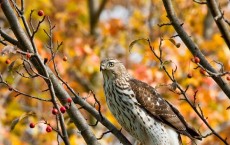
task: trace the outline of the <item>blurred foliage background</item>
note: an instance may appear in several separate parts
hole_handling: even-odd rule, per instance
[[[35,23],[42,19],[37,14],[38,10],[43,10],[46,16],[49,16],[52,24],[56,26],[54,32],[54,43],[63,41],[63,45],[60,50],[56,58],[56,62],[60,73],[64,80],[69,83],[71,87],[83,97],[87,97],[90,90],[94,91],[102,106],[101,112],[120,129],[120,125],[116,121],[109,111],[105,102],[102,76],[99,70],[100,61],[104,58],[109,57],[117,58],[124,62],[130,73],[136,78],[148,83],[157,88],[159,92],[164,92],[164,97],[175,105],[189,122],[204,135],[210,132],[187,103],[179,99],[182,97],[170,91],[165,86],[171,83],[169,79],[161,69],[159,63],[151,51],[146,43],[139,43],[134,46],[130,53],[128,47],[133,40],[140,38],[150,38],[152,45],[158,53],[158,49],[160,38],[166,39],[162,45],[163,55],[163,59],[174,62],[166,65],[169,70],[177,66],[177,72],[175,76],[178,81],[185,89],[187,85],[191,86],[188,92],[191,100],[193,100],[194,91],[198,90],[197,101],[200,105],[211,126],[224,137],[230,137],[230,114],[227,108],[230,104],[229,100],[212,79],[201,74],[199,69],[193,69],[197,66],[191,60],[193,57],[179,37],[174,38],[175,42],[181,46],[177,47],[171,41],[166,40],[177,34],[171,26],[167,26],[159,27],[158,24],[169,23],[162,1],[154,0],[112,0],[107,2],[105,7],[102,11],[95,29],[95,35],[90,35],[90,21],[88,0],[37,0],[35,1],[25,1],[26,8],[25,15],[29,19],[30,10],[35,10],[33,17]],[[31,144],[36,145],[53,145],[57,144],[57,137],[55,132],[46,133],[45,129],[46,125],[39,123],[43,120],[47,120],[51,125],[55,125],[55,117],[51,112],[53,105],[50,103],[46,103],[21,96],[13,97],[16,95],[10,91],[6,87],[0,86],[0,145],[27,145]],[[229,49],[225,44],[206,6],[198,4],[192,1],[174,0],[174,6],[178,16],[183,24],[183,27],[200,48],[210,63],[218,70],[221,67],[213,61],[222,62],[226,70],[230,70],[230,63],[229,59],[230,53]],[[43,92],[47,87],[41,78],[29,79],[23,78],[16,73],[9,71],[9,66],[4,62],[8,59],[20,64],[20,55],[10,54],[11,55],[0,56],[0,72],[8,83],[19,90],[26,93],[48,99],[50,96],[48,92]],[[36,35],[35,41],[40,54],[44,58],[52,58],[49,52],[45,45],[49,41],[43,30],[48,28],[48,22],[42,24],[41,28]],[[71,124],[66,113],[65,117],[71,144],[81,145],[85,144],[78,131],[73,124]],[[14,130],[10,131],[10,127],[13,120],[30,111],[35,112],[37,116],[31,116],[22,120],[15,126]],[[110,133],[104,136],[100,141],[101,144],[120,144],[119,141]],[[226,0],[220,0],[220,7],[225,13],[225,17],[230,21],[230,3]],[[0,24],[3,29],[14,37],[9,28],[9,26],[1,10],[0,15]],[[204,139],[198,144],[221,144],[219,140],[212,135]],[[92,128],[99,138],[107,129],[100,124]],[[82,110],[82,112],[89,123],[93,124],[95,121],[88,113]],[[34,129],[29,128],[29,122],[38,123]],[[191,144],[188,138],[183,137],[183,144]],[[93,104],[94,100],[93,97],[89,97],[85,100]],[[95,0],[95,6],[100,5],[101,0]],[[0,51],[5,47],[0,44]],[[67,57],[67,61],[63,61],[63,57]],[[192,74],[192,78],[187,77],[188,74]],[[133,139],[127,135],[130,140]],[[123,133],[127,134],[123,129]]]

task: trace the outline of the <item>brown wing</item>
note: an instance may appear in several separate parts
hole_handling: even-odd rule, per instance
[[[139,81],[135,79],[131,79],[129,82],[133,91],[134,91],[137,100],[140,104],[143,107],[154,117],[159,120],[171,127],[175,129],[178,133],[183,134],[191,138],[201,139],[201,137],[193,128],[188,125],[183,117],[178,110],[165,100],[156,92],[154,88],[147,84],[143,82]]]

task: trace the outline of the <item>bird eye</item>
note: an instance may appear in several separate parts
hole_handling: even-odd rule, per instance
[[[114,62],[110,62],[109,65],[109,67],[113,67],[114,66]]]

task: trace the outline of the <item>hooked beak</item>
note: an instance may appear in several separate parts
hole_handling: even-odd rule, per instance
[[[105,69],[105,65],[101,64],[100,67],[100,71],[106,70]]]

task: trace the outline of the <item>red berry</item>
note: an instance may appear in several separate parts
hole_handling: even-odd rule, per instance
[[[194,61],[195,63],[199,63],[200,61],[201,60],[197,57],[194,57]]]
[[[30,128],[34,128],[35,126],[35,124],[34,123],[30,123],[29,127],[30,125]]]
[[[11,91],[14,89],[11,87],[9,87],[8,90]]]
[[[72,102],[72,98],[67,98],[67,102],[70,103]]]
[[[27,53],[26,56],[27,59],[30,59],[31,58],[31,54],[29,53]]]
[[[63,61],[67,61],[67,56],[64,56],[63,59]]]
[[[6,64],[10,64],[11,62],[10,58],[9,60],[8,58],[5,62]]]
[[[66,112],[66,108],[64,106],[60,107],[60,109],[61,113],[65,113]]]
[[[55,108],[53,108],[52,113],[53,115],[57,115],[58,114],[58,110]]]
[[[188,73],[187,76],[188,78],[192,78],[192,74],[190,73]]]
[[[225,78],[229,81],[230,81],[230,77],[229,75]]]
[[[46,128],[46,132],[51,132],[52,131],[52,127],[48,125]]]
[[[205,75],[206,71],[202,68],[201,67],[200,72],[201,74]]]
[[[44,15],[44,11],[43,10],[39,10],[38,12],[38,16],[43,16]]]

